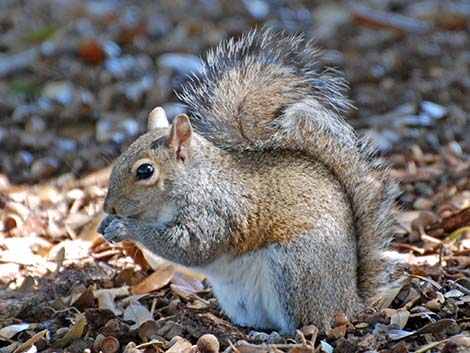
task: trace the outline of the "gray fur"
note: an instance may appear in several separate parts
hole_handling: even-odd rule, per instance
[[[384,260],[383,253],[387,248],[392,236],[390,227],[392,220],[390,209],[394,198],[394,191],[387,181],[387,169],[379,163],[371,160],[374,152],[369,142],[359,137],[340,115],[351,106],[344,94],[346,82],[329,71],[320,73],[317,68],[318,52],[312,42],[304,40],[302,36],[292,36],[266,30],[261,32],[252,31],[237,41],[230,39],[208,54],[207,63],[203,75],[194,78],[192,83],[185,87],[181,98],[189,106],[193,116],[193,123],[198,132],[216,145],[226,149],[255,150],[274,148],[300,150],[310,154],[331,169],[343,186],[351,201],[356,224],[358,244],[358,284],[360,296],[366,300],[377,294],[377,289],[385,283],[389,264]],[[221,91],[227,93],[223,99],[213,93],[221,90],[220,86],[223,79],[232,70],[241,73],[231,87],[225,87]],[[271,105],[268,112],[262,104],[272,96],[276,96],[276,104]],[[281,82],[284,90],[272,92],[279,87],[268,86],[273,82]],[[251,72],[252,65],[260,68]],[[253,91],[246,88],[254,85]]]
[[[206,273],[221,306],[236,323],[291,333],[300,325],[312,323],[324,329],[330,325],[335,313],[342,312],[352,316],[362,309],[385,281],[386,263],[382,255],[390,240],[390,205],[392,200],[384,168],[371,160],[372,152],[365,141],[360,140],[340,115],[350,105],[343,94],[345,82],[329,73],[318,73],[315,68],[316,50],[300,37],[266,31],[260,33],[253,31],[238,40],[229,40],[209,54],[204,73],[185,88],[181,97],[190,107],[195,130],[188,148],[190,159],[181,160],[168,140],[168,129],[154,129],[139,138],[114,164],[104,208],[109,214],[98,229],[109,240],[135,239],[155,254]],[[134,164],[143,159],[151,161],[160,171],[158,183],[146,186],[136,183],[131,171]]]

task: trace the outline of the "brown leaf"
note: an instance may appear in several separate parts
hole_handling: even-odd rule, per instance
[[[326,329],[325,333],[329,338],[337,339],[341,337],[345,337],[347,329],[348,324],[343,324],[330,329]]]
[[[171,280],[171,284],[170,286],[175,293],[179,296],[185,299],[196,294],[204,289],[204,285],[198,280],[190,277],[178,271],[176,271]]]
[[[103,309],[107,309],[111,311],[116,315],[121,315],[122,311],[116,307],[114,300],[114,295],[112,291],[108,290],[101,290],[97,295],[98,304],[98,308]]]
[[[144,255],[143,250],[137,246],[134,242],[128,241],[123,241],[121,244],[124,253],[128,256],[132,258],[135,263],[141,267],[144,271],[150,268],[150,266],[145,256]],[[158,270],[159,267],[155,268],[151,267],[155,270]]]
[[[46,330],[41,331],[30,338],[25,342],[23,343],[12,352],[14,353],[20,353],[28,350],[45,335],[48,331],[47,328]]]
[[[95,297],[91,288],[87,288],[72,304],[72,306],[74,306],[81,311],[85,311],[84,310],[89,308],[93,305]]]
[[[184,339],[178,336],[176,336],[169,342],[170,348],[165,352],[170,353],[188,353],[190,352],[192,347],[191,343]]]
[[[21,285],[17,290],[17,292],[22,293],[32,293],[34,290],[35,283],[34,278],[30,276],[26,276],[23,281]]]
[[[451,319],[442,319],[440,320],[435,322],[427,325],[417,330],[416,333],[418,335],[425,334],[429,333],[434,334],[441,332],[447,329],[451,324],[455,323],[455,320]]]
[[[78,49],[78,54],[81,59],[91,64],[96,65],[100,64],[104,61],[105,57],[105,53],[100,44],[95,41],[88,41],[79,44]]]
[[[175,270],[175,266],[169,263],[165,266],[159,269],[144,280],[132,288],[132,294],[141,294],[146,293],[160,289],[164,287],[169,284],[174,274]]]

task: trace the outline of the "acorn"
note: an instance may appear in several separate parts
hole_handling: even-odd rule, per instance
[[[205,334],[198,339],[197,343],[197,347],[200,352],[201,353],[218,353],[220,347],[218,339],[213,335],[211,334]]]

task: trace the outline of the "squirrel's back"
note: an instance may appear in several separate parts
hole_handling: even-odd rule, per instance
[[[257,250],[273,243],[283,243],[296,239],[314,229],[324,228],[325,232],[341,233],[341,236],[331,240],[334,244],[348,243],[349,248],[355,248],[354,225],[353,216],[348,198],[341,185],[328,168],[321,162],[300,151],[269,150],[262,153],[232,151],[228,153],[232,156],[225,163],[225,168],[237,171],[238,176],[245,187],[246,193],[243,197],[249,198],[252,209],[247,220],[247,229],[234,235],[233,254],[238,255]]]
[[[237,40],[230,39],[208,54],[203,73],[194,77],[184,88],[180,98],[189,106],[192,117],[191,121],[197,132],[217,146],[229,150],[245,151],[282,150],[301,151],[319,161],[331,171],[332,178],[336,178],[349,199],[354,219],[357,254],[357,285],[360,297],[364,300],[368,300],[385,281],[387,264],[383,256],[391,237],[390,226],[391,221],[390,208],[393,197],[387,182],[385,169],[373,160],[369,144],[358,137],[343,119],[342,114],[350,105],[344,94],[347,84],[333,70],[317,71],[318,52],[310,41],[304,40],[302,36],[293,36],[268,30],[250,32]]]

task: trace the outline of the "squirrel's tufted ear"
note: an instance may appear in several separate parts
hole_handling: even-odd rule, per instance
[[[148,131],[150,131],[157,128],[165,128],[169,127],[169,124],[166,113],[162,107],[155,107],[150,113],[148,117]]]
[[[191,138],[192,136],[192,129],[189,118],[186,114],[178,114],[174,119],[170,131],[168,139],[168,143],[175,151],[178,159],[185,163],[191,156],[192,154]]]

